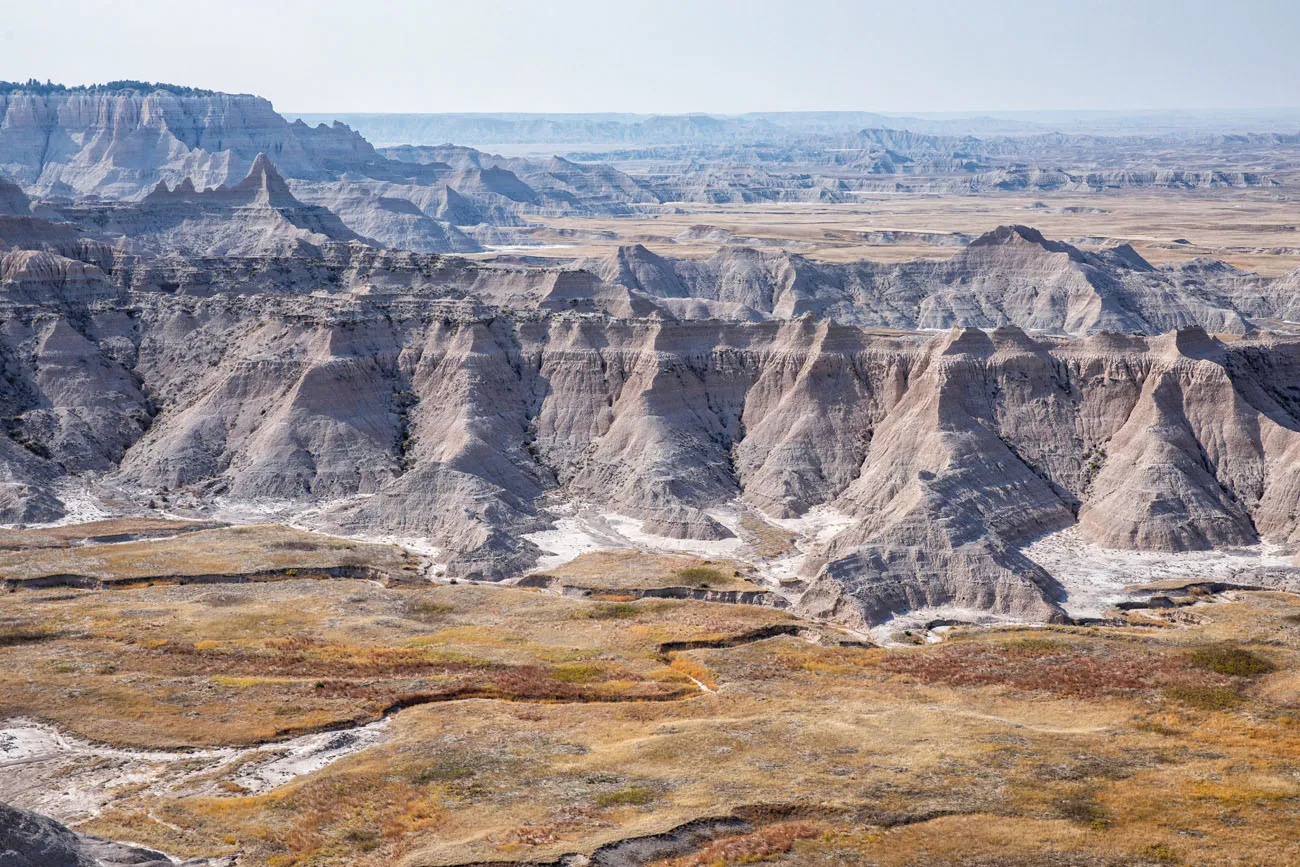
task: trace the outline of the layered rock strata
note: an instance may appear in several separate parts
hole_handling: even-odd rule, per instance
[[[731,535],[712,508],[735,503],[775,519],[797,517],[824,503],[851,517],[850,525],[810,553],[804,566],[805,611],[866,625],[918,607],[952,606],[1029,619],[1060,617],[1061,587],[1019,551],[1033,537],[1076,523],[1086,539],[1110,547],[1178,551],[1269,541],[1295,546],[1300,452],[1300,340],[1268,332],[1214,336],[1196,325],[1149,337],[1098,331],[1106,323],[1153,332],[1164,316],[1252,327],[1238,309],[1282,302],[1283,292],[1262,280],[1225,282],[1223,294],[1176,295],[1165,278],[1124,250],[1096,257],[1014,226],[989,234],[948,263],[915,263],[904,292],[876,295],[868,313],[907,326],[950,297],[948,332],[875,329],[798,309],[845,287],[817,283],[795,263],[774,269],[737,250],[738,265],[719,278],[715,263],[682,263],[631,249],[583,268],[503,266],[340,243],[314,247],[310,255],[188,258],[124,256],[37,217],[13,217],[19,229],[0,251],[0,411],[0,518],[10,523],[56,520],[69,476],[89,474],[145,503],[173,498],[197,506],[272,500],[311,510],[333,530],[429,537],[443,549],[452,574],[497,578],[519,574],[539,553],[523,535],[551,525],[542,499],[569,496],[642,521],[643,532],[709,541]],[[255,207],[283,207],[284,186],[265,168],[258,182],[206,195],[249,198]],[[1006,319],[1089,333],[1085,339],[1026,332]],[[1118,261],[1143,280],[1119,281],[1108,276]],[[749,314],[712,319],[710,303]]]
[[[305,297],[276,281],[277,292],[232,284],[196,292],[57,277],[40,284],[6,283],[4,339],[8,520],[37,520],[58,515],[50,481],[70,472],[96,471],[144,498],[168,493],[205,501],[292,500],[317,506],[336,529],[428,536],[447,550],[454,573],[502,578],[526,568],[538,551],[520,535],[549,524],[538,498],[559,492],[643,520],[648,533],[706,539],[729,534],[705,510],[737,499],[771,517],[791,517],[827,502],[855,520],[808,559],[806,610],[868,624],[914,607],[948,604],[1036,619],[1058,616],[1059,587],[1018,551],[1029,538],[1076,522],[1089,539],[1112,546],[1179,551],[1265,539],[1294,544],[1300,453],[1300,341],[1268,335],[1224,342],[1194,328],[1158,337],[1031,338],[1018,328],[961,328],[937,335],[876,331],[811,318],[751,323],[561,314],[504,315],[485,299],[484,282],[504,296],[546,292],[547,272],[464,268],[445,262],[421,279],[413,259],[399,286],[366,281],[364,293],[339,289]],[[353,260],[344,272],[353,281],[364,264]]]

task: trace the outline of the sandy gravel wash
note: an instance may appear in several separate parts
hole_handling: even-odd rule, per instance
[[[254,746],[170,751],[125,749],[82,740],[43,723],[22,719],[0,721],[0,800],[72,824],[92,818],[124,794],[146,788],[154,792],[168,791],[180,795],[229,793],[218,787],[221,782],[233,783],[249,793],[262,793],[385,740],[390,722],[385,719],[351,729],[310,734],[281,742]]]

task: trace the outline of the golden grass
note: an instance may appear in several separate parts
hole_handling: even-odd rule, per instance
[[[1257,592],[1196,609],[1201,622],[1161,628],[1060,628],[956,631],[946,643],[903,649],[842,647],[786,635],[737,645],[659,654],[662,643],[722,639],[797,619],[772,609],[677,600],[590,602],[505,587],[380,588],[368,583],[292,581],[231,587],[178,586],[91,593],[19,593],[0,596],[0,623],[43,624],[55,637],[0,648],[0,714],[46,717],[92,738],[139,743],[228,743],[276,731],[371,717],[383,703],[440,694],[453,700],[411,707],[393,716],[388,740],[262,795],[242,791],[229,771],[213,772],[209,789],[123,789],[105,812],[78,830],[149,844],[187,857],[239,851],[244,865],[414,865],[552,859],[631,836],[659,834],[700,817],[741,814],[751,827],[676,857],[672,867],[739,864],[1016,865],[1291,864],[1300,859],[1300,717],[1294,697],[1300,661],[1300,629],[1287,622],[1300,608],[1295,597]],[[1189,694],[1230,692],[1236,703],[1187,701]]]
[[[1300,257],[1285,251],[1296,249],[1294,211],[1287,199],[1265,189],[1200,192],[1137,190],[1104,193],[1039,191],[958,196],[892,193],[861,196],[857,202],[843,204],[757,203],[712,205],[683,203],[671,214],[612,219],[607,217],[541,217],[539,221],[554,229],[613,233],[608,239],[578,241],[544,230],[536,240],[565,246],[555,250],[538,249],[536,256],[603,256],[634,238],[659,255],[705,259],[720,248],[722,241],[674,240],[693,226],[707,225],[725,229],[738,236],[760,238],[777,247],[783,242],[810,258],[838,262],[866,259],[883,262],[950,258],[960,248],[916,242],[877,244],[865,242],[861,233],[886,230],[916,232],[978,234],[1004,224],[1028,224],[1054,239],[1080,239],[1083,248],[1121,241],[1132,243],[1139,253],[1155,264],[1186,261],[1199,256],[1211,256],[1248,269],[1276,276],[1300,266]]]
[[[684,698],[699,688],[657,656],[660,642],[745,633],[758,626],[789,621],[789,615],[767,609],[649,600],[632,603],[585,602],[508,588],[485,588],[463,585],[388,591],[365,582],[300,580],[224,587],[193,585],[93,592],[22,592],[0,596],[0,716],[35,716],[56,721],[91,739],[155,746],[249,743],[329,725],[374,719],[394,705],[480,695],[527,701],[610,701]]]
[[[123,584],[211,576],[236,576],[278,573],[275,577],[326,577],[331,570],[354,570],[366,577],[397,579],[413,577],[417,565],[400,547],[360,543],[273,525],[252,525],[198,530],[160,538],[115,543],[0,550],[0,573],[7,579],[18,583],[65,575]],[[50,531],[8,531],[11,538],[27,532],[42,537]]]
[[[142,517],[138,518],[116,518],[48,528],[19,530],[13,529],[0,529],[0,549],[26,550],[49,547],[61,547],[124,537],[155,538],[180,534],[225,526],[218,522],[178,520]]]
[[[781,557],[793,551],[797,534],[772,525],[752,514],[746,513],[741,516],[741,530],[754,547],[758,555],[764,559],[772,559]]]
[[[697,588],[707,584],[707,589],[727,591],[757,591],[763,589],[743,577],[750,567],[738,561],[700,558],[686,555],[653,554],[632,550],[588,552],[569,562],[546,572],[564,586],[615,593],[620,590],[639,590],[678,587]]]

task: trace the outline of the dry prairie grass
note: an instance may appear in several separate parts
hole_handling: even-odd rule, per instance
[[[797,534],[772,525],[752,514],[746,513],[741,518],[741,529],[749,538],[759,556],[765,559],[773,559],[789,554],[793,550]]]
[[[771,609],[676,600],[594,603],[515,589],[466,585],[410,590],[361,583],[299,581],[215,588],[190,586],[0,597],[0,624],[40,623],[58,637],[0,648],[0,714],[50,717],[91,737],[147,743],[225,743],[267,731],[368,716],[372,707],[441,691],[455,700],[409,708],[393,716],[388,740],[261,796],[218,785],[213,792],[127,790],[83,831],[143,842],[184,856],[240,851],[245,865],[414,865],[551,859],[633,836],[658,834],[701,817],[742,814],[752,827],[677,857],[676,867],[754,863],[916,865],[1286,865],[1300,860],[1300,703],[1296,699],[1300,630],[1288,621],[1300,608],[1293,596],[1260,593],[1198,607],[1199,623],[1164,628],[960,630],[945,644],[895,650],[817,644],[792,636],[658,655],[663,642],[723,639],[797,619]],[[1210,707],[1179,699],[1176,689],[1230,690],[1237,704]]]
[[[564,586],[606,591],[655,589],[671,587],[699,587],[703,582],[711,590],[734,591],[757,591],[762,589],[744,577],[747,566],[737,561],[721,559],[708,559],[685,555],[653,554],[632,550],[588,552],[563,565],[546,571]]]
[[[92,739],[151,746],[211,745],[256,742],[330,725],[373,719],[393,706],[483,696],[519,701],[671,700],[699,691],[687,676],[658,659],[660,641],[744,633],[764,624],[788,622],[789,615],[764,609],[704,604],[682,610],[679,603],[659,600],[614,604],[568,600],[521,590],[465,586],[387,590],[362,582],[295,581],[219,587],[193,585],[53,593],[26,591],[0,597],[0,716],[32,716],[52,720]]]
[[[861,233],[879,231],[978,234],[1004,224],[1029,224],[1053,239],[1069,239],[1086,249],[1120,241],[1131,243],[1140,254],[1157,265],[1208,255],[1263,274],[1280,275],[1300,266],[1293,204],[1268,190],[1229,190],[1202,192],[1133,190],[1103,193],[1075,192],[987,193],[976,196],[889,193],[862,196],[859,202],[842,204],[753,203],[716,205],[682,204],[676,213],[613,219],[608,217],[542,217],[539,221],[554,229],[613,233],[605,241],[575,240],[545,230],[535,236],[539,241],[561,245],[557,250],[539,249],[534,255],[562,258],[603,255],[635,238],[660,255],[704,259],[716,252],[723,241],[674,240],[692,227],[706,225],[723,229],[739,237],[764,239],[769,246],[786,246],[811,258],[839,262],[867,259],[881,262],[950,258],[959,248],[909,241],[887,244],[865,242]]]
[[[1046,692],[1065,697],[1091,698],[1165,688],[1227,686],[1222,677],[1204,673],[1186,657],[1174,652],[1155,652],[1143,643],[1056,641],[1042,639],[1001,641],[963,641],[937,647],[900,651],[883,659],[884,670],[924,682],[963,687],[997,687],[1028,692]]]
[[[777,823],[750,833],[715,841],[706,845],[699,851],[690,855],[662,862],[661,867],[721,867],[768,862],[789,852],[797,841],[820,836],[827,832],[815,823],[803,821]]]
[[[91,542],[102,543],[108,540],[143,539],[164,537],[226,526],[217,522],[176,520],[157,518],[115,518],[41,529],[0,529],[0,550],[28,550],[51,547],[63,547]]]
[[[161,582],[206,576],[239,576],[277,573],[275,577],[324,577],[332,570],[354,570],[366,577],[398,579],[415,577],[416,564],[402,549],[388,545],[372,545],[295,530],[277,525],[255,525],[196,529],[179,521],[148,524],[141,519],[123,524],[133,534],[150,535],[152,531],[175,533],[158,538],[73,546],[49,543],[52,538],[64,542],[103,534],[110,523],[113,533],[129,532],[116,522],[97,522],[97,529],[74,531],[75,526],[60,528],[61,533],[44,530],[6,532],[8,549],[0,550],[0,572],[8,582],[20,584],[58,576],[70,576],[118,584],[153,581]],[[21,540],[30,536],[37,544],[33,548],[18,547]]]

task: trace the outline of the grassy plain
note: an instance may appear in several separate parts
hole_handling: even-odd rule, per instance
[[[730,233],[735,242],[789,249],[822,261],[874,260],[888,262],[917,258],[949,258],[960,248],[906,236],[886,244],[877,233],[893,232],[976,235],[1004,224],[1028,224],[1053,239],[1065,240],[1087,249],[1126,241],[1154,264],[1185,261],[1204,255],[1273,276],[1300,267],[1300,227],[1293,193],[1249,188],[1205,191],[1127,191],[1111,193],[1001,193],[966,196],[900,193],[865,194],[851,204],[810,204],[678,205],[677,212],[624,218],[592,217],[540,217],[545,227],[533,239],[547,246],[534,254],[549,257],[601,256],[621,244],[642,243],[660,255],[701,258],[711,255],[726,241],[707,236],[715,228]]]
[[[91,740],[150,746],[250,743],[392,714],[387,740],[260,795],[229,783],[212,789],[123,786],[102,813],[77,829],[189,856],[243,852],[241,865],[544,863],[637,836],[668,847],[646,850],[673,867],[759,863],[856,865],[1284,865],[1300,858],[1300,599],[1282,594],[1242,593],[1170,613],[1134,612],[1132,626],[955,630],[943,644],[891,649],[841,644],[843,635],[770,608],[681,600],[587,601],[517,587],[380,585],[370,582],[288,580],[220,586],[138,586],[105,590],[22,590],[0,596],[0,716],[44,719]],[[724,823],[726,832],[684,841],[700,819]],[[681,567],[649,558],[648,577]],[[706,646],[665,653],[664,643],[685,641]],[[775,627],[803,632],[758,639]]]
[[[677,587],[708,590],[754,592],[763,589],[745,577],[753,570],[747,564],[725,559],[708,559],[688,555],[652,554],[631,550],[588,552],[561,566],[546,570],[545,575],[550,576],[563,586],[592,590],[607,591],[616,594],[620,591]]]
[[[46,530],[0,531],[0,585],[119,585],[143,582],[232,581],[242,577],[262,579],[317,576],[364,577],[387,581],[418,579],[418,562],[398,546],[361,543],[270,524],[255,524],[234,527],[186,522],[143,519],[122,519]]]

